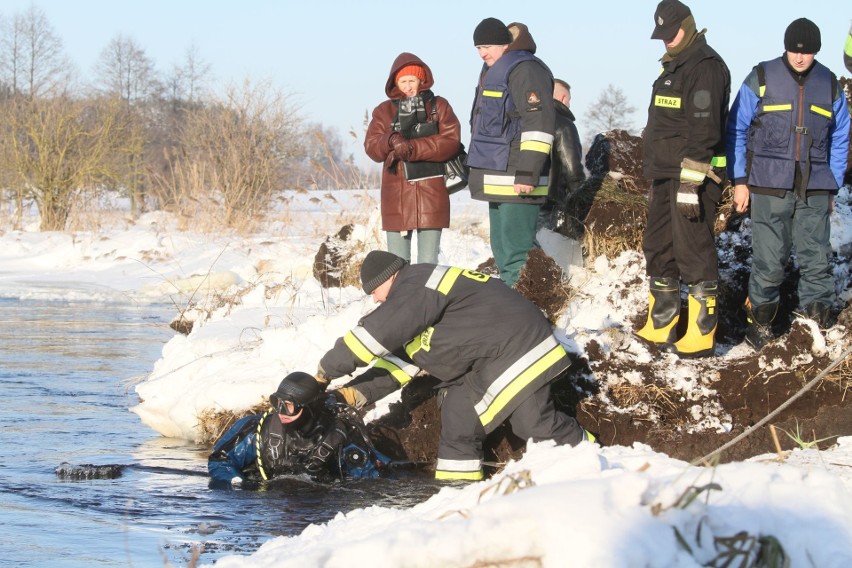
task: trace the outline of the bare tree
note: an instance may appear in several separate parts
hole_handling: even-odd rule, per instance
[[[152,111],[159,101],[162,88],[153,60],[147,56],[144,49],[133,38],[118,34],[103,49],[95,66],[95,72],[97,77],[96,90],[123,103],[120,122],[124,128],[125,143],[115,148],[120,154],[111,158],[120,171],[116,179],[130,199],[131,216],[136,217],[146,209],[146,179],[145,150],[156,127],[157,113]]]
[[[71,210],[81,194],[112,175],[108,159],[119,140],[116,129],[119,108],[117,104],[78,100],[66,95],[48,99],[16,99],[5,103],[2,123],[4,144],[3,149],[4,166],[13,171],[20,185],[26,189],[38,208],[41,218],[40,229],[46,231],[64,231]]]
[[[587,122],[586,131],[596,133],[619,129],[630,131],[632,127],[632,120],[631,115],[636,111],[635,107],[629,105],[626,97],[621,89],[610,84],[601,93],[599,97],[586,112],[584,116]]]
[[[161,88],[153,62],[147,55],[142,47],[138,45],[134,39],[119,34],[111,40],[101,53],[95,69],[100,85],[100,90],[108,94],[118,96],[126,102],[130,104],[148,100],[157,95]]]
[[[10,19],[4,22],[0,39],[0,74],[13,95],[21,95],[32,98],[57,94],[67,89],[73,75],[73,67],[70,61],[65,55],[61,40],[55,33],[43,11],[33,5],[25,12],[16,14]]]
[[[268,82],[253,84],[247,80],[240,86],[232,85],[227,88],[224,99],[214,104],[191,110],[181,136],[180,146],[169,151],[168,172],[159,178],[158,192],[171,200],[185,216],[192,217],[201,212],[213,213],[219,221],[230,227],[247,229],[264,215],[274,191],[282,188],[282,179],[288,164],[304,159],[304,151],[300,142],[302,138],[302,120],[283,93],[270,87]]]
[[[318,189],[361,189],[377,187],[379,182],[377,175],[358,166],[352,153],[346,154],[344,143],[336,129],[316,123],[307,128],[305,138],[307,143],[305,171],[290,171],[290,187],[302,187],[307,180],[309,186]],[[350,142],[358,143],[362,139],[354,130],[349,132]]]
[[[192,44],[187,50],[181,64],[175,64],[166,79],[166,85],[167,95],[175,106],[180,102],[195,104],[205,94],[207,81],[210,74],[211,65],[202,59],[196,44]]]

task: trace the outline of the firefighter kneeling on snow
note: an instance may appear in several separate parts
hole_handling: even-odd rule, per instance
[[[436,479],[481,480],[484,437],[507,419],[516,435],[524,439],[553,439],[559,444],[575,445],[595,438],[581,427],[574,418],[556,410],[550,396],[550,383],[570,366],[566,351],[553,335],[551,325],[535,305],[498,280],[475,271],[426,263],[409,266],[402,258],[386,251],[371,251],[364,260],[360,275],[363,289],[380,305],[343,337],[321,359],[317,378],[321,383],[350,374],[359,367],[374,364],[367,381],[332,391],[358,409],[407,384],[422,369],[442,381],[440,394],[441,426]]]

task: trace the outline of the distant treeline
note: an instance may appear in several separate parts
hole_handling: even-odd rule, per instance
[[[147,210],[166,209],[208,225],[211,219],[225,227],[246,228],[265,214],[276,191],[286,188],[372,187],[378,182],[354,165],[352,156],[343,157],[343,143],[335,132],[318,124],[307,124],[285,94],[266,81],[246,80],[242,83],[210,88],[210,68],[191,46],[180,64],[163,74],[133,39],[118,35],[105,46],[96,64],[92,81],[82,82],[42,10],[32,5],[27,11],[9,16],[0,13],[0,205],[14,226],[20,227],[24,212],[35,206],[40,214],[40,230],[65,230],[80,210],[95,211],[107,193],[129,199],[133,217]]]

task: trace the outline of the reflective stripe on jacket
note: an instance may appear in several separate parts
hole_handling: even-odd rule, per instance
[[[692,179],[691,172],[682,172],[682,162],[685,158],[698,163],[721,167],[725,154],[724,130],[727,118],[730,89],[730,74],[723,60],[707,43],[703,36],[699,36],[685,51],[663,65],[661,73],[654,83],[648,111],[648,120],[643,135],[643,157],[644,175],[648,180],[685,179],[699,183],[704,179],[703,173],[696,179]]]
[[[544,202],[547,195],[549,160],[555,125],[555,113],[552,95],[553,85],[552,75],[546,65],[531,53],[524,50],[509,50],[489,68],[483,69],[481,86],[477,90],[471,121],[472,131],[467,163],[471,168],[469,184],[472,197],[480,200],[540,204]],[[521,196],[514,192],[515,183],[535,186],[531,194]]]
[[[838,189],[828,163],[830,140],[829,136],[834,114],[833,108],[832,72],[816,61],[800,84],[780,58],[760,64],[765,78],[760,88],[758,108],[749,128],[746,148],[752,155],[747,184],[766,188],[793,189],[797,162],[810,163],[808,182],[808,189]]]

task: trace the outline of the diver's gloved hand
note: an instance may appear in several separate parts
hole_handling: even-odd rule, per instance
[[[343,387],[329,392],[326,402],[326,406],[332,407],[336,404],[345,404],[355,408],[360,409],[367,405],[369,402],[363,394],[354,387]]]

